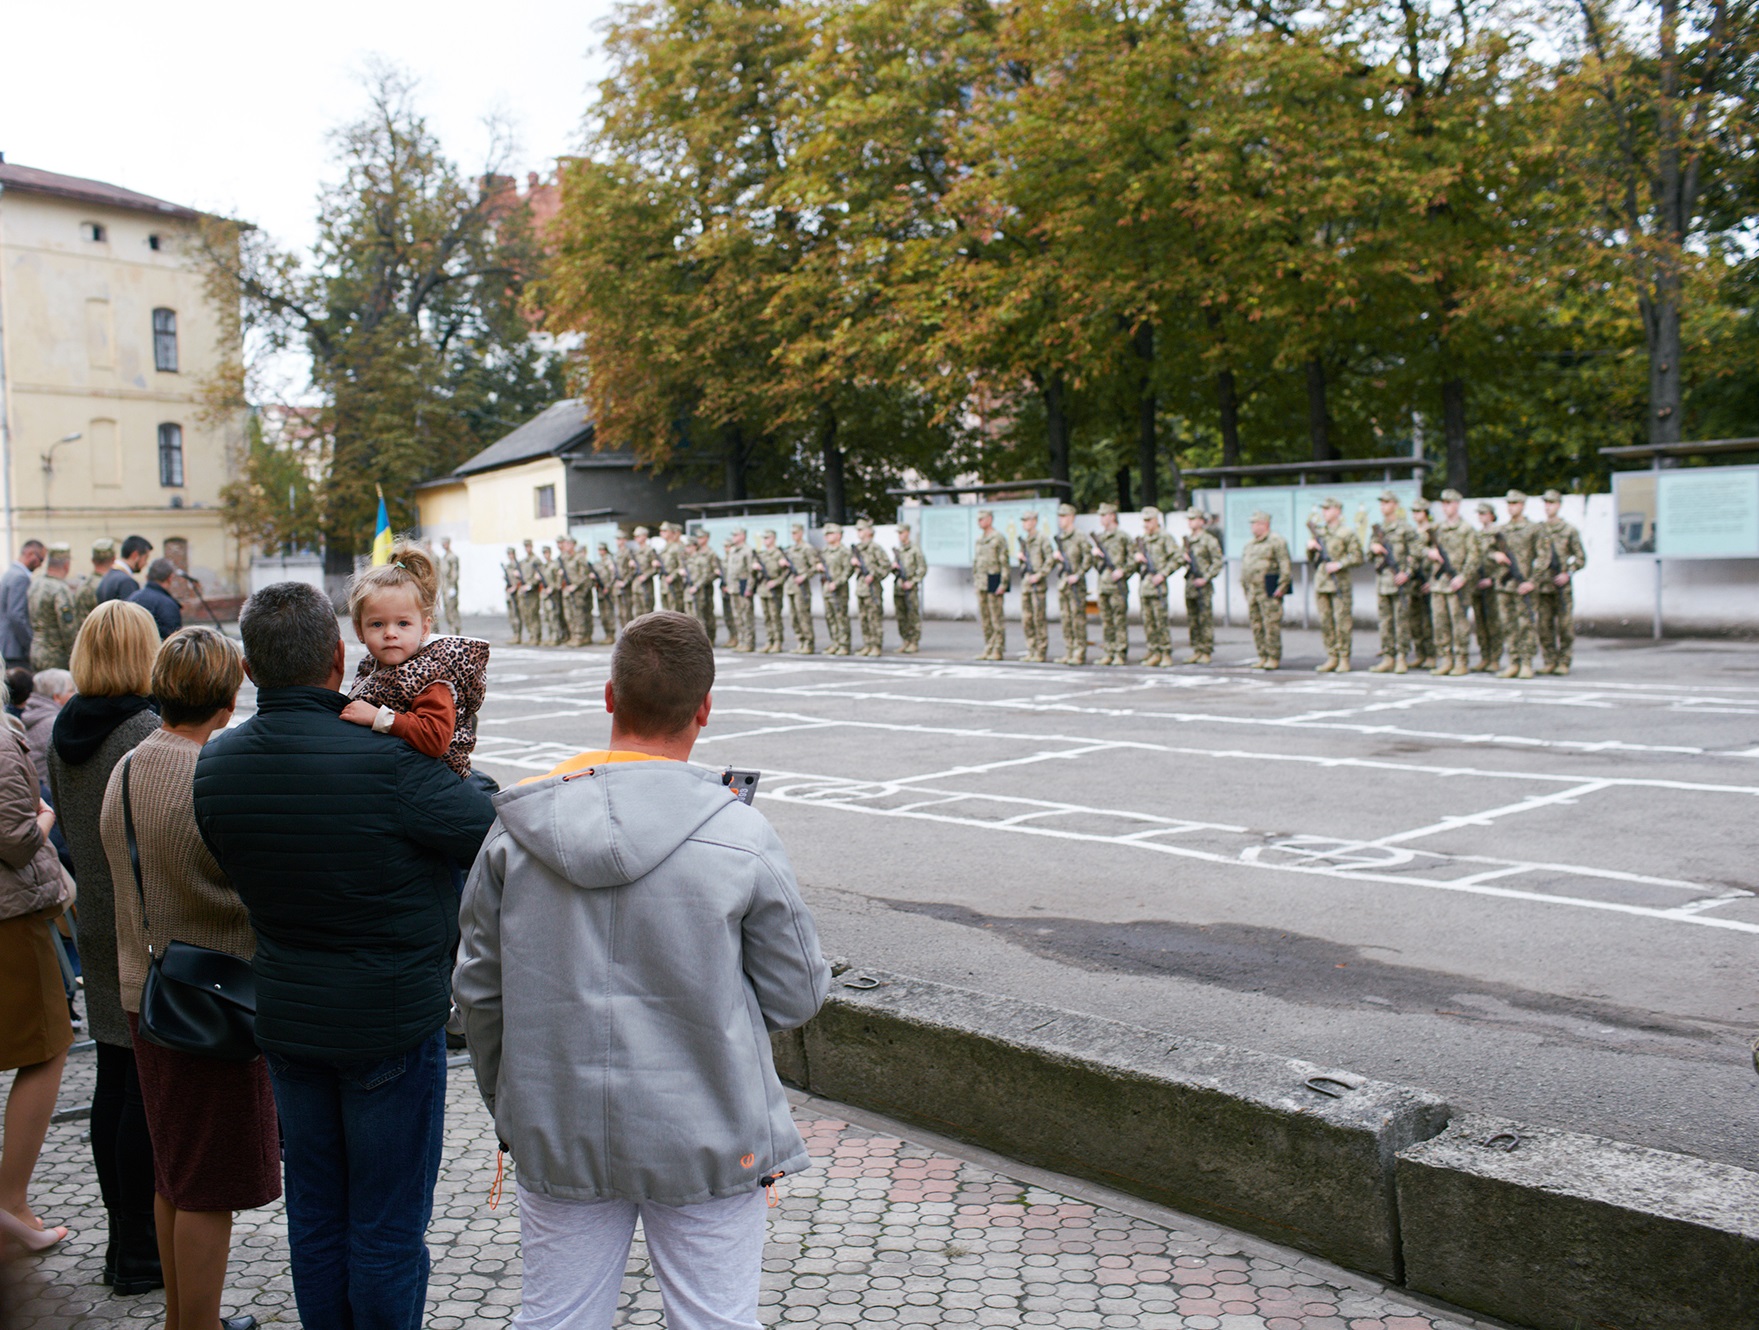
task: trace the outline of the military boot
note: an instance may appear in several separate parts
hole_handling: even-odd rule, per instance
[[[1554,675],[1561,676],[1566,676],[1570,673],[1571,667],[1568,662],[1556,665],[1553,670]]]
[[[1335,673],[1342,674],[1351,672],[1351,657],[1346,654],[1339,656]]]
[[[1382,657],[1375,666],[1369,668],[1369,672],[1378,674],[1394,672],[1396,663],[1392,657]],[[1404,662],[1399,661],[1396,666],[1402,671]]]
[[[1433,675],[1439,676],[1452,674],[1454,666],[1454,659],[1450,656],[1438,657],[1431,671]]]
[[[1452,676],[1465,676],[1470,672],[1465,657],[1460,657],[1455,660],[1452,668],[1447,672]]]
[[[1396,658],[1392,665],[1392,672],[1398,675],[1402,675],[1409,672],[1409,667],[1403,658]]]
[[[1337,668],[1338,662],[1338,658],[1334,655],[1328,655],[1323,663],[1315,667],[1315,672],[1322,673],[1334,672]]]
[[[1535,677],[1533,668],[1530,663],[1523,662],[1517,671],[1515,677],[1519,679],[1531,679]]]
[[[1515,663],[1511,664],[1496,672],[1495,678],[1504,679],[1508,679],[1518,677],[1521,667]]]

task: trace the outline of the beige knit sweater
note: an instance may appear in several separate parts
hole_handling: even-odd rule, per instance
[[[193,813],[193,778],[201,746],[160,728],[134,748],[130,772],[130,795],[151,932],[150,943],[158,955],[172,939],[250,958],[257,943],[244,906],[200,836]],[[123,1010],[136,1014],[150,959],[147,938],[143,937],[141,905],[127,851],[121,790],[123,763],[116,764],[104,798],[100,829],[115,889],[118,966]]]

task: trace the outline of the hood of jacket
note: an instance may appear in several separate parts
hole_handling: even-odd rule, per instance
[[[77,694],[60,709],[52,729],[52,742],[61,759],[71,765],[78,766],[92,758],[115,729],[132,716],[147,710],[156,710],[152,698],[143,695],[91,696]]]
[[[683,762],[661,759],[584,769],[561,779],[507,789],[493,799],[503,827],[525,851],[559,877],[584,891],[625,885],[648,874],[737,798],[715,772]],[[594,773],[615,778],[593,779]]]

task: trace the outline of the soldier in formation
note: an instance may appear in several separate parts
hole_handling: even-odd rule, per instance
[[[1134,566],[1128,540],[1118,528],[1118,509],[1116,504],[1102,503],[1097,507],[1101,530],[1092,536],[1105,655],[1101,662],[1101,666],[1120,666],[1128,663],[1128,636],[1127,613],[1128,580]]]
[[[730,634],[732,650],[743,653],[755,652],[755,602],[759,570],[754,550],[750,546],[745,528],[736,526],[730,535],[723,573],[723,587],[731,613]]]
[[[1569,675],[1572,663],[1574,634],[1573,577],[1586,566],[1586,553],[1579,531],[1561,517],[1562,494],[1555,490],[1547,490],[1542,496],[1545,518],[1540,525],[1542,537],[1550,546],[1550,556],[1544,561],[1535,592],[1536,623],[1543,662],[1538,673]]]
[[[1064,503],[1058,507],[1058,532],[1053,541],[1059,593],[1059,610],[1066,653],[1057,663],[1074,666],[1085,666],[1088,651],[1086,574],[1090,565],[1088,542],[1077,533],[1075,526],[1077,511],[1072,504]]]
[[[662,547],[659,553],[661,606],[665,609],[681,613],[695,613],[695,608],[688,604],[687,590],[689,582],[687,564],[691,551],[682,541],[682,528],[669,520],[660,524]]]
[[[515,645],[522,645],[524,637],[524,620],[521,593],[523,589],[523,567],[515,547],[511,545],[505,548],[506,558],[502,568],[511,643]]]
[[[567,536],[559,538],[560,562],[565,582],[563,597],[563,616],[568,645],[575,646],[591,645],[593,640],[593,617],[596,576],[591,560],[572,538]]]
[[[1410,581],[1412,650],[1415,659],[1411,663],[1414,668],[1433,669],[1436,651],[1431,599],[1433,569],[1425,554],[1431,543],[1431,519],[1427,505],[1419,502],[1409,515],[1416,539],[1416,558]]]
[[[1534,570],[1541,546],[1547,544],[1542,528],[1525,517],[1526,494],[1511,489],[1504,498],[1510,518],[1493,534],[1492,560],[1501,568],[1498,580],[1498,619],[1509,655],[1509,664],[1498,673],[1498,677],[1528,679],[1534,677],[1533,661],[1537,653],[1537,634],[1533,597],[1536,587]]]
[[[1038,515],[1029,509],[1021,515],[1023,531],[1018,538],[1021,574],[1021,607],[1022,629],[1027,649],[1020,659],[1030,662],[1043,662],[1047,660],[1049,641],[1047,606],[1050,578],[1054,571],[1055,549],[1050,539],[1038,530]]]
[[[1144,626],[1146,653],[1143,664],[1158,667],[1174,664],[1168,612],[1168,578],[1186,562],[1177,542],[1162,529],[1162,513],[1153,506],[1142,509],[1144,535],[1138,540],[1135,556],[1139,568],[1138,583]]]
[[[897,530],[899,543],[894,555],[894,610],[901,642],[900,654],[915,654],[919,651],[921,630],[921,589],[928,567],[925,556],[914,543],[912,527],[901,523]]]
[[[866,517],[856,522],[856,541],[852,554],[855,564],[855,592],[860,618],[863,644],[858,654],[875,658],[883,653],[884,607],[884,588],[889,566],[874,538],[874,524]]]
[[[716,631],[715,585],[722,572],[721,561],[712,548],[709,532],[702,530],[689,542],[679,541],[686,550],[682,564],[683,593],[688,612],[694,614],[702,624],[711,643],[715,641]]]
[[[816,649],[812,605],[812,579],[821,572],[822,563],[818,551],[806,540],[806,528],[801,524],[794,524],[791,530],[792,541],[786,553],[788,572],[788,599],[791,619],[796,639],[795,654],[813,655]]]
[[[1383,520],[1374,526],[1369,550],[1375,571],[1381,659],[1370,669],[1371,673],[1407,673],[1407,659],[1412,642],[1410,581],[1417,566],[1417,536],[1414,528],[1404,517],[1398,495],[1390,489],[1382,492],[1379,501]]]
[[[1449,488],[1441,493],[1442,520],[1431,529],[1424,554],[1430,565],[1430,597],[1436,659],[1431,672],[1437,675],[1467,675],[1470,637],[1469,618],[1469,590],[1476,582],[1480,558],[1478,536],[1460,516],[1461,494]]]
[[[1477,580],[1473,590],[1472,608],[1475,633],[1479,644],[1480,660],[1474,671],[1495,673],[1499,669],[1503,650],[1502,632],[1498,618],[1498,598],[1497,585],[1500,575],[1500,567],[1492,558],[1494,551],[1493,537],[1497,524],[1495,507],[1487,501],[1481,501],[1476,508],[1479,524],[1477,532]]]
[[[562,645],[564,640],[562,633],[565,576],[559,560],[553,553],[550,545],[544,544],[539,563],[539,576],[541,580],[540,607],[540,620],[542,627],[542,645]]]
[[[1279,668],[1282,650],[1281,634],[1284,600],[1293,583],[1292,561],[1284,538],[1271,531],[1271,517],[1261,510],[1251,515],[1250,522],[1252,537],[1242,552],[1241,571],[1257,658],[1253,668],[1273,671]]]
[[[1186,663],[1204,665],[1211,664],[1214,648],[1213,613],[1214,579],[1225,570],[1225,560],[1220,541],[1207,528],[1207,517],[1202,511],[1193,509],[1187,515],[1187,535],[1184,545],[1186,571],[1185,592],[1189,643],[1192,652]]]
[[[1009,555],[1004,537],[994,529],[993,513],[986,508],[975,514],[979,532],[975,540],[972,573],[984,643],[977,660],[998,661],[1005,659],[1006,629],[1003,608],[1009,577]]]
[[[455,636],[462,635],[463,629],[459,598],[461,570],[459,556],[451,550],[451,537],[442,536],[440,540],[440,550],[435,556],[435,565],[439,584],[441,609],[448,633]]]
[[[765,644],[762,651],[767,654],[781,653],[785,648],[783,628],[787,577],[787,564],[773,529],[767,529],[761,533],[761,546],[754,554],[754,575],[758,578],[757,595],[762,607]]]
[[[854,559],[843,543],[841,524],[827,523],[823,528],[825,544],[819,560],[825,611],[826,630],[831,642],[827,654],[835,656],[850,656],[852,645],[849,609],[849,583],[854,574]]]
[[[1316,526],[1310,522],[1309,555],[1315,565],[1314,589],[1326,659],[1317,667],[1317,672],[1350,672],[1353,644],[1353,593],[1350,570],[1364,561],[1362,548],[1355,532],[1342,523],[1342,502],[1328,496],[1320,505],[1320,521]]]

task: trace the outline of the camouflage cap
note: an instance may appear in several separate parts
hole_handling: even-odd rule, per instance
[[[1505,502],[1512,503],[1524,503],[1528,496],[1523,492],[1516,489],[1510,489],[1505,496]]]
[[[914,529],[911,524],[903,523],[897,523],[895,529],[898,535],[903,536],[912,534]]]
[[[1392,488],[1382,490],[1378,496],[1378,502],[1390,502],[1397,503],[1401,501],[1400,497]]]
[[[92,558],[97,559],[110,558],[114,556],[116,549],[116,543],[113,538],[101,537],[94,541],[92,547]]]
[[[773,539],[777,538],[777,531],[771,527],[761,532],[761,538]]]
[[[1020,521],[1032,521],[1035,525],[1039,515],[1037,511],[1033,509],[1026,509],[1020,513]]]
[[[68,542],[58,541],[47,545],[47,554],[51,561],[65,560],[71,557],[71,547]]]
[[[1440,500],[1445,503],[1448,502],[1461,502],[1463,498],[1462,494],[1458,490],[1451,488],[1441,491]]]
[[[659,529],[662,534],[673,533],[682,534],[682,528],[675,523],[668,520],[661,523]]]
[[[1476,506],[1477,513],[1481,515],[1488,515],[1493,517],[1497,514],[1493,504],[1488,501],[1481,501]]]
[[[1557,489],[1547,489],[1541,497],[1544,502],[1549,503],[1562,503],[1562,495]]]
[[[875,528],[873,522],[869,519],[864,517],[857,520],[855,524],[855,529],[859,532],[873,532]]]
[[[747,536],[747,530],[741,525],[733,528],[730,534],[736,536]]]
[[[801,523],[796,523],[791,526],[791,533],[804,533],[806,529],[805,525]]]
[[[1118,505],[1110,502],[1101,502],[1097,508],[1098,514],[1102,516],[1107,515],[1116,515],[1118,512]]]
[[[564,534],[556,537],[556,542],[558,546],[565,544],[576,544],[570,535]]]
[[[608,542],[600,540],[597,545],[597,549],[602,552],[608,554],[610,553],[610,547]]]
[[[1146,506],[1141,511],[1141,517],[1146,520],[1151,519],[1158,521],[1163,517],[1161,510],[1154,506]]]
[[[1341,500],[1334,496],[1326,496],[1321,500],[1319,505],[1321,509],[1334,509],[1341,512],[1344,506]]]
[[[842,530],[842,526],[837,523],[828,522],[823,525],[822,530],[823,534],[827,535],[836,534],[841,534]]]
[[[980,520],[987,517],[993,521],[993,510],[986,508],[980,508],[975,514],[975,518]]]
[[[1186,511],[1185,515],[1188,521],[1207,522],[1208,518],[1208,514],[1203,510],[1193,508]]]
[[[1268,524],[1271,523],[1272,519],[1269,513],[1263,510],[1257,510],[1252,513],[1249,520],[1254,523],[1261,522]]]
[[[515,547],[511,545],[506,547],[506,552],[510,555],[516,555],[517,552]]]
[[[1058,505],[1057,512],[1059,516],[1073,516],[1077,515],[1078,511],[1074,505],[1067,502],[1063,502]]]
[[[633,535],[639,538],[644,538],[651,535],[649,529],[644,525],[639,525],[634,528]]]

